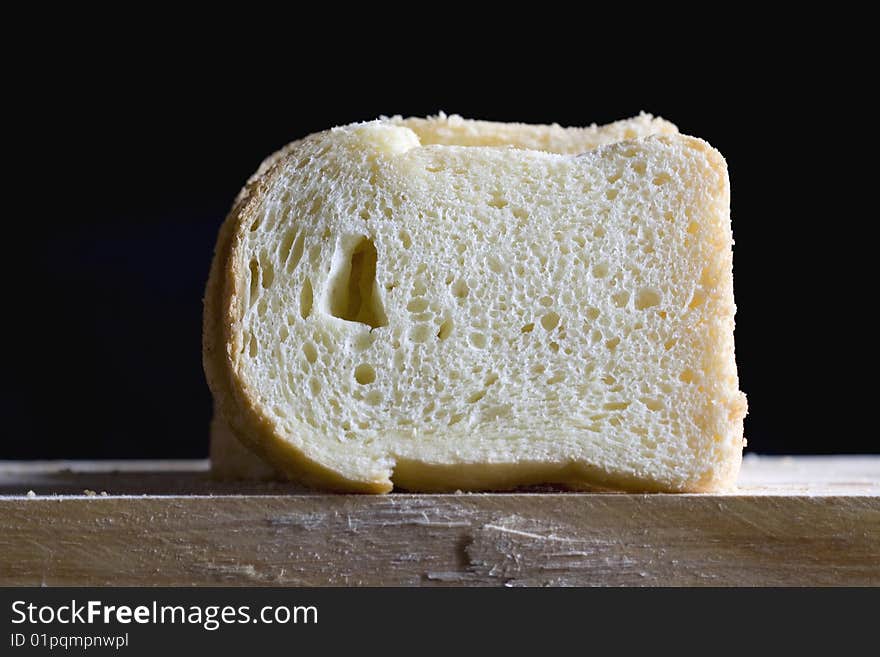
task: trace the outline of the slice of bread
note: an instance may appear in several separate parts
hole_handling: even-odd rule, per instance
[[[563,154],[579,154],[605,144],[657,134],[678,134],[678,129],[673,123],[643,112],[635,117],[600,126],[577,127],[484,121],[465,119],[458,115],[441,114],[426,118],[396,116],[386,120],[394,124],[412,129],[418,136],[422,145],[438,144],[468,146],[506,146],[522,149],[534,149]],[[215,411],[210,428],[210,456],[213,475],[221,479],[258,480],[283,479],[288,477],[239,441],[223,419],[221,414]],[[254,175],[248,181],[249,185],[263,175],[280,159],[299,146],[300,140],[287,145],[264,160]],[[248,190],[247,186],[242,191],[238,201]]]
[[[617,137],[596,128],[582,130],[568,146],[556,127],[501,127],[444,116],[432,121],[399,118],[339,128],[298,141],[268,161],[244,191],[221,231],[205,302],[205,366],[217,405],[237,436],[278,470],[312,485],[342,490],[384,492],[396,485],[415,490],[504,488],[535,483],[642,490],[709,491],[733,485],[740,462],[745,401],[738,388],[733,352],[733,312],[728,182],[723,158],[703,141],[675,135],[674,125],[659,122],[663,136],[613,143],[579,156],[527,149],[575,151],[644,133],[616,125]],[[513,142],[522,149],[497,147]]]

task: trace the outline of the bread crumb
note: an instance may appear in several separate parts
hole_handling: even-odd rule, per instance
[[[34,498],[38,495],[33,490],[29,490],[27,493],[27,497],[30,498]]]
[[[98,494],[93,490],[87,489],[83,489],[83,494],[90,497],[95,496]]]

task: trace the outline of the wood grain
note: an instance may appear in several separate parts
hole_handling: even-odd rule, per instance
[[[792,458],[746,458],[739,492],[726,495],[652,495],[531,492],[492,494],[353,496],[303,492],[282,483],[229,484],[210,480],[206,462],[22,464],[0,463],[0,585],[792,585],[880,585],[880,457]]]

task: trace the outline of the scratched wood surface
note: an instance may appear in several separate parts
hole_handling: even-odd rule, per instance
[[[0,585],[739,585],[880,585],[880,456],[859,457],[746,457],[739,491],[725,495],[652,495],[534,492],[495,494],[352,496],[305,492],[286,484],[213,482],[206,462],[0,463]]]

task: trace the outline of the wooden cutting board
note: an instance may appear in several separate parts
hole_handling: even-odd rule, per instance
[[[739,491],[724,495],[663,495],[530,492],[495,494],[393,494],[385,496],[328,495],[304,491],[286,484],[217,482],[210,479],[207,461],[0,463],[0,585],[615,585],[880,585],[880,456],[830,457],[749,457],[745,459]]]

